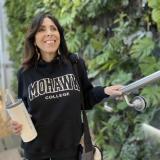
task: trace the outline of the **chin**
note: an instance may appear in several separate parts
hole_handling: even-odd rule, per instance
[[[47,53],[49,54],[56,54],[57,56],[57,49],[56,51],[51,51]]]
[[[56,53],[58,49],[54,50],[46,50],[46,53],[51,54],[55,54]]]

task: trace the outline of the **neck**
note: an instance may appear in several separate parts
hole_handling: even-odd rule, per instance
[[[47,62],[51,62],[56,56],[58,54],[54,53],[55,54],[51,53],[53,54],[49,53],[45,53],[47,54],[42,54],[42,59]]]

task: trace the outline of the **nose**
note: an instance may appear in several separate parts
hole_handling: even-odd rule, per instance
[[[49,36],[53,35],[53,32],[49,29],[46,30],[46,35]]]

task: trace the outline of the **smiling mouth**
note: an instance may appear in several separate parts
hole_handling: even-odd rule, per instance
[[[56,40],[48,40],[44,42],[47,44],[52,44],[56,43]]]

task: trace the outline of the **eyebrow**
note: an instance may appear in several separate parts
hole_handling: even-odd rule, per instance
[[[51,25],[49,25],[57,28],[57,26],[53,24]],[[45,27],[45,25],[41,24],[40,27]]]

